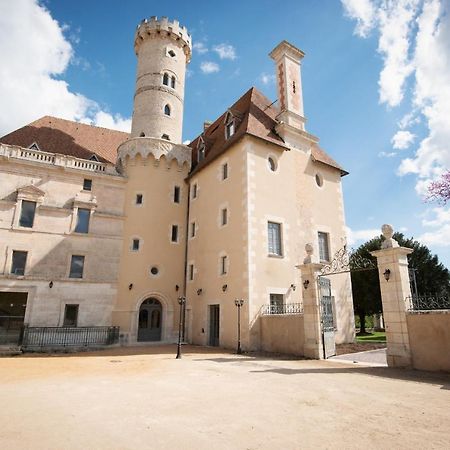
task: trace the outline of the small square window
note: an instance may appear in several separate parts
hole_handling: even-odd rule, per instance
[[[172,225],[171,236],[171,241],[176,243],[177,241],[178,243],[178,225]]]
[[[92,189],[92,180],[90,179],[84,179],[83,184],[83,190],[87,191],[91,191]]]
[[[174,189],[174,194],[173,199],[174,203],[180,203],[180,188],[179,186],[175,186]]]
[[[195,237],[196,233],[196,224],[195,222],[191,222],[190,227],[190,234],[191,238]]]
[[[228,212],[227,208],[225,208],[221,210],[221,225],[223,226],[227,224],[228,220]]]
[[[143,203],[143,194],[136,194],[136,205],[142,205]]]
[[[195,265],[191,264],[189,266],[189,279],[191,282],[194,278],[194,266]]]
[[[192,198],[195,199],[197,198],[198,192],[198,188],[197,183],[196,183],[192,185]]]
[[[69,278],[79,278],[79,279],[83,278],[83,274],[85,258],[84,256],[76,255],[72,255],[71,260],[71,264],[70,269]]]
[[[224,180],[228,178],[228,164],[226,163],[222,165],[222,180]]]
[[[89,228],[90,214],[90,210],[88,209],[78,208],[77,215],[77,223],[75,228],[75,232],[80,233],[88,233]]]
[[[273,222],[268,222],[268,254],[273,255],[282,256],[281,229],[281,224]]]
[[[136,238],[132,240],[132,250],[135,251],[139,251],[140,245],[140,240]]]
[[[66,304],[65,306],[64,317],[63,326],[66,327],[76,327],[78,318],[79,306],[78,304]]]
[[[24,275],[25,271],[27,256],[28,252],[24,251],[13,251],[12,255],[12,259],[11,274],[22,276]]]
[[[329,240],[329,234],[324,232],[318,232],[319,254],[320,261],[322,261],[326,262],[330,261]]]
[[[221,274],[223,275],[227,274],[227,256],[221,256]]]
[[[35,214],[36,206],[36,202],[22,200],[21,208],[21,212],[19,222],[19,226],[23,227],[32,228],[34,223]]]

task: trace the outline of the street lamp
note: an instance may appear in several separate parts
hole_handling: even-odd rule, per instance
[[[179,329],[176,360],[181,358],[181,342],[183,323],[183,312],[186,302],[186,298],[182,296],[178,297],[178,302],[180,306],[179,328]]]
[[[244,303],[244,300],[242,299],[235,299],[235,304],[237,308],[238,316],[238,339],[237,354],[242,354],[240,336],[240,310]]]

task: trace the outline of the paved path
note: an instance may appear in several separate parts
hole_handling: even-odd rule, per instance
[[[386,352],[386,348],[381,348],[383,349],[379,349],[361,352],[355,353],[345,354],[332,357],[330,360],[355,363],[362,364],[374,367],[387,367]]]
[[[450,436],[450,377],[417,372],[339,363],[332,361],[288,360],[232,354],[204,348],[183,346],[183,359],[175,360],[176,346],[119,349],[85,354],[54,356],[27,356],[0,359],[0,450],[76,450],[178,449],[182,450],[261,449],[390,449],[449,448]]]

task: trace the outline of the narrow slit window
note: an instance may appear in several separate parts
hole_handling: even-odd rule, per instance
[[[169,105],[167,103],[164,108],[164,114],[167,116],[171,116],[171,109]]]
[[[192,199],[196,199],[198,194],[198,188],[197,183],[196,183],[192,185]]]
[[[171,81],[171,86],[174,90],[176,86],[176,81],[175,76],[172,76]]]
[[[228,212],[227,208],[225,208],[221,210],[221,225],[223,226],[227,224],[228,222]]]
[[[169,86],[169,77],[168,73],[164,73],[163,78],[163,85]]]
[[[222,180],[224,180],[228,178],[228,164],[226,163],[222,165]]]
[[[195,237],[196,233],[196,224],[195,222],[191,222],[190,230],[190,234],[191,238]]]
[[[174,194],[173,199],[174,203],[180,203],[180,188],[179,186],[175,186],[174,189]]]
[[[178,242],[178,225],[172,225],[171,236],[171,241],[175,243]]]
[[[221,256],[221,274],[223,275],[227,274],[227,256]]]
[[[191,264],[189,266],[189,279],[191,282],[194,278],[194,266],[195,265]]]

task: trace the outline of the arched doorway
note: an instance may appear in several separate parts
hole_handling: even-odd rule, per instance
[[[149,298],[142,303],[139,310],[138,323],[138,332],[137,341],[161,341],[162,321],[162,305],[156,298]]]

